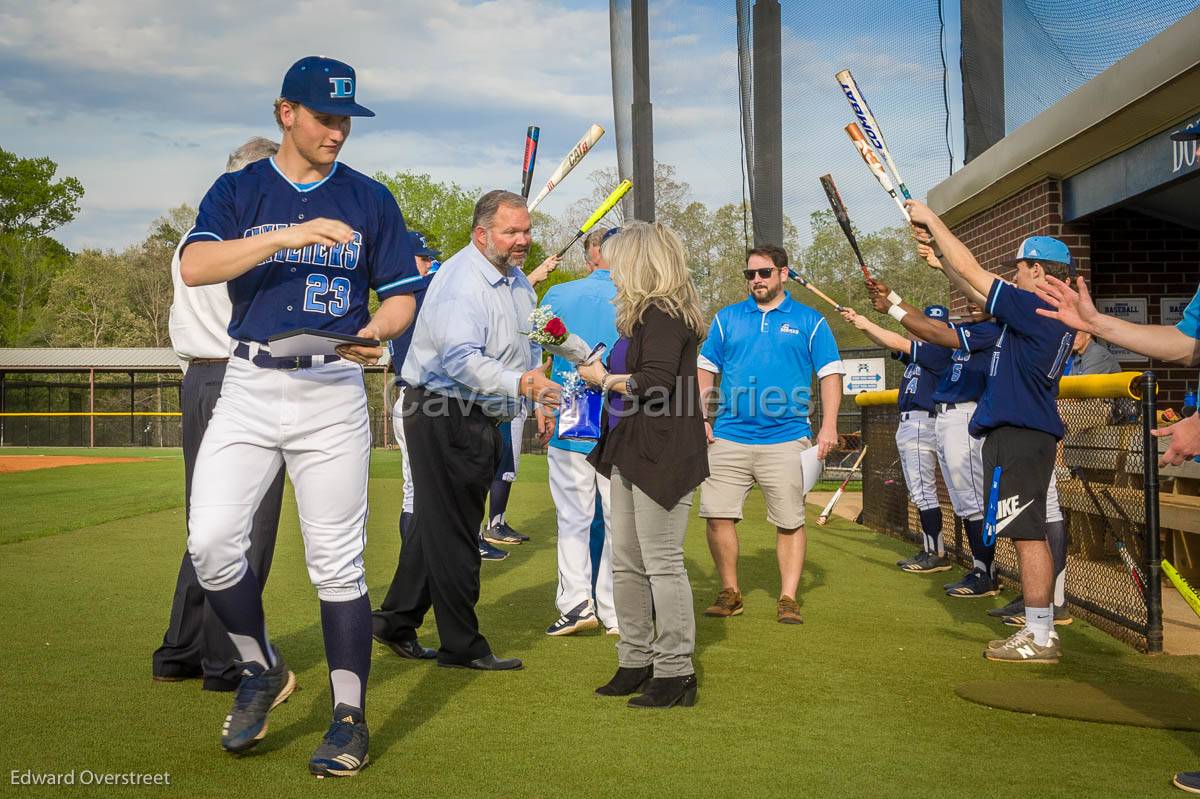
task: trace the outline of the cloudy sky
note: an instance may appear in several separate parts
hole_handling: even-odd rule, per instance
[[[251,135],[276,135],[270,109],[287,66],[306,54],[323,54],[349,62],[359,71],[359,101],[376,111],[377,118],[358,120],[342,158],[361,172],[413,170],[472,187],[518,187],[525,127],[537,123],[542,129],[538,175],[543,178],[592,121],[611,132],[543,207],[555,213],[588,192],[587,171],[615,164],[607,3],[600,0],[370,0],[311,2],[307,0],[209,0],[203,3],[43,0],[31,4],[1,0],[0,16],[0,145],[22,156],[49,155],[87,188],[81,214],[58,234],[69,247],[122,247],[143,238],[151,221],[172,205],[197,202],[222,168],[227,152]],[[785,209],[804,228],[808,212],[825,206],[816,177],[832,170],[857,224],[868,229],[898,221],[840,130],[852,118],[833,81],[833,72],[850,65],[868,96],[914,193],[922,193],[947,174],[936,2],[892,3],[906,13],[884,16],[878,3],[784,1]],[[674,165],[698,199],[712,205],[740,200],[735,13],[729,1],[653,0],[651,10],[655,159]]]

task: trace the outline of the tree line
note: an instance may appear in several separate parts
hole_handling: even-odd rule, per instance
[[[195,219],[195,208],[185,204],[167,210],[150,225],[145,238],[121,250],[84,249],[73,253],[52,235],[77,216],[85,187],[74,177],[55,177],[59,166],[49,158],[22,158],[0,148],[0,347],[169,347],[168,318],[172,292],[170,264],[174,248]],[[691,271],[708,314],[747,295],[742,274],[751,226],[749,209],[739,201],[712,208],[695,199],[690,186],[666,163],[655,167],[656,218],[678,232],[688,251]],[[426,174],[399,172],[375,175],[397,198],[410,229],[422,230],[446,257],[470,242],[469,222],[480,188],[439,181]],[[793,220],[785,219],[785,242],[795,268],[843,304],[865,310],[868,296],[855,258],[829,210],[811,213],[809,243],[804,246]],[[946,281],[917,258],[906,229],[895,227],[857,236],[868,263],[881,278],[900,287],[913,304],[946,300]],[[591,193],[572,204],[559,217],[536,210],[533,220],[535,240],[526,268],[531,269],[564,244],[618,182],[616,170],[608,167],[590,173]],[[793,283],[789,289],[796,299],[824,313],[842,348],[869,346],[869,342],[821,301]],[[552,278],[539,287],[539,295],[555,284],[583,275],[582,247],[575,246]],[[624,209],[618,204],[605,223],[623,223]]]

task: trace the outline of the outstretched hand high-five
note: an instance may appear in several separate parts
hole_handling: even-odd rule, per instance
[[[1076,276],[1076,290],[1060,279],[1047,275],[1045,279],[1045,286],[1036,288],[1036,292],[1041,299],[1051,305],[1055,310],[1037,308],[1037,314],[1050,318],[1055,319],[1077,330],[1094,333],[1094,324],[1101,315],[1095,306],[1083,277]]]

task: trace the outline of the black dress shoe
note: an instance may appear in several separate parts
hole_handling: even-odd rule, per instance
[[[436,651],[422,646],[414,639],[403,641],[392,641],[377,635],[373,635],[373,639],[385,646],[402,658],[421,660],[432,659],[436,657]]]
[[[491,671],[516,670],[524,668],[521,660],[517,658],[497,658],[494,654],[490,653],[486,656],[464,663],[452,663],[439,661],[437,666],[449,668],[458,668]]]
[[[201,667],[198,666],[194,667],[176,667],[164,668],[151,674],[154,682],[179,682],[199,678],[203,675],[203,671]]]
[[[240,679],[235,679],[231,680],[216,676],[207,676],[203,678],[202,690],[212,692],[232,692],[236,690],[240,683]]]
[[[626,696],[644,691],[653,674],[652,666],[644,667],[619,667],[616,673],[608,683],[596,689],[595,694],[602,696]]]
[[[698,696],[698,686],[695,674],[666,678],[652,678],[643,694],[630,700],[627,706],[642,708],[668,708],[677,704],[684,707],[691,707],[696,703]]]

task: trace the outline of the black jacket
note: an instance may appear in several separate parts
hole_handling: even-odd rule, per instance
[[[698,336],[681,322],[656,307],[650,307],[634,329],[627,352],[626,365],[636,388],[634,394],[626,396],[633,407],[612,430],[608,429],[609,410],[607,401],[602,422],[602,435],[588,459],[598,472],[609,478],[613,467],[665,509],[670,509],[708,477],[707,442],[697,378]]]

